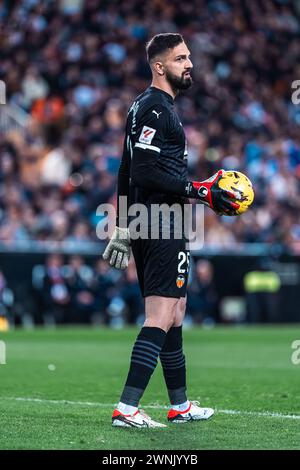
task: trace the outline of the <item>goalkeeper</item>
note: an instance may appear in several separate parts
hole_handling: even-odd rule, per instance
[[[128,375],[119,403],[112,416],[112,426],[129,427],[164,427],[139,410],[139,403],[159,359],[161,363],[171,405],[167,419],[175,423],[209,418],[213,413],[212,408],[204,408],[195,402],[190,402],[187,397],[186,382],[186,366],[182,338],[182,325],[185,314],[189,259],[185,236],[177,240],[174,236],[176,226],[171,224],[170,239],[130,239],[126,216],[121,215],[118,205],[117,227],[103,255],[116,269],[125,269],[128,265],[131,248],[135,260],[140,288],[145,301],[145,321],[133,347]],[[151,204],[178,204],[182,209],[188,198],[197,198],[219,214],[230,213],[240,207],[234,200],[234,194],[219,188],[217,184],[222,175],[222,169],[206,181],[198,182],[187,181],[187,149],[184,131],[174,107],[174,99],[179,91],[188,89],[192,85],[190,52],[181,35],[165,33],[154,36],[146,46],[147,54],[153,77],[151,86],[134,101],[128,113],[123,154],[118,176],[118,196],[127,196],[129,204],[139,203],[144,205],[151,211]]]

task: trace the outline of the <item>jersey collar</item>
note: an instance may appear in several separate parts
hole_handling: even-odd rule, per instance
[[[153,93],[153,91],[156,92],[163,94],[171,104],[174,104],[174,100],[172,96],[168,93],[156,87],[152,86],[149,87],[149,88]]]

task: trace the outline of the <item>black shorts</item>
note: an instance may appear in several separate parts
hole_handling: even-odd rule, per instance
[[[186,247],[186,243],[185,239],[170,239],[166,240],[160,239],[138,239],[131,241],[132,250],[136,265],[137,273],[142,296],[145,297],[152,295],[178,298],[185,297],[188,279],[190,254]]]

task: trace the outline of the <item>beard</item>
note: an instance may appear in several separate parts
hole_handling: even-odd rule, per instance
[[[193,82],[191,77],[185,78],[184,75],[185,72],[179,77],[175,75],[168,71],[166,71],[166,77],[171,86],[174,90],[186,90],[191,87],[191,86]]]

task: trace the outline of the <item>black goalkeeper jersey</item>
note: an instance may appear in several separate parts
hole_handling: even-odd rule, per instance
[[[136,99],[129,110],[126,125],[123,154],[118,177],[118,195],[127,195],[129,204],[142,203],[147,205],[155,203],[161,204],[165,203],[169,204],[186,201],[187,167],[187,148],[185,135],[182,124],[174,108],[174,101],[171,95],[155,87],[150,87]]]
[[[171,175],[181,178],[185,180],[187,176],[187,157],[186,140],[182,124],[174,108],[174,100],[169,94],[155,87],[150,87],[141,95],[137,98],[129,110],[126,128],[126,136],[128,140],[128,150],[136,148],[159,155],[158,162],[158,166]]]

